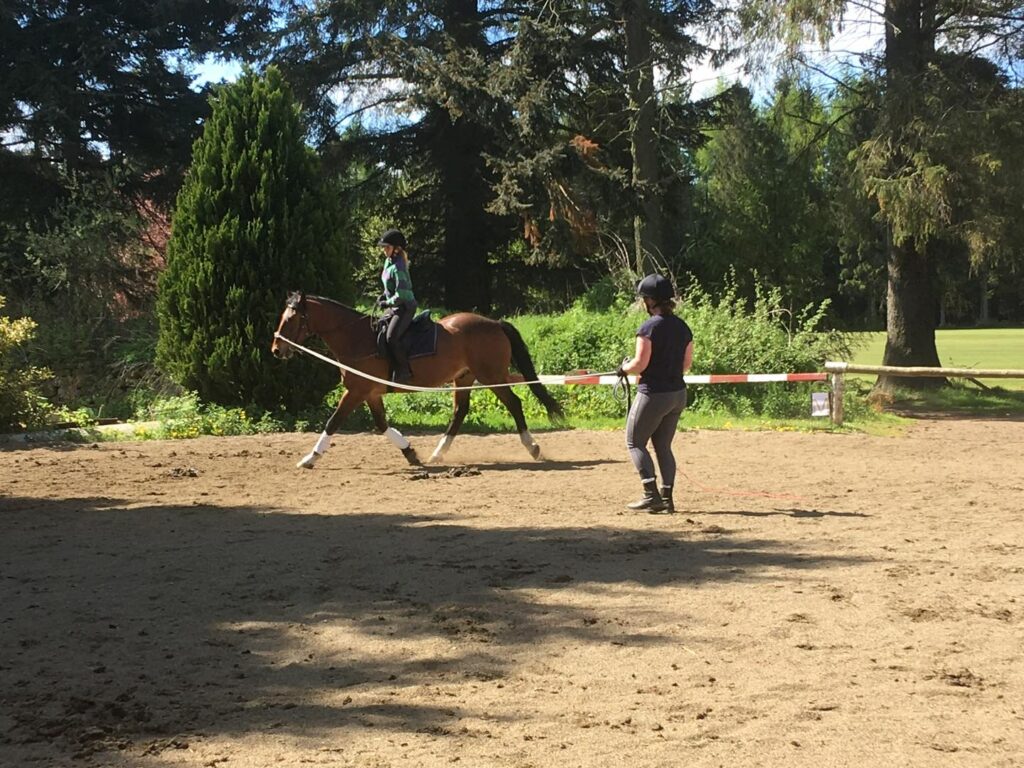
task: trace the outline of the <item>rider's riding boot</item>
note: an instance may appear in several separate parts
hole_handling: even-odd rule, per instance
[[[657,479],[643,480],[644,493],[644,497],[638,501],[627,504],[626,507],[632,510],[647,511],[653,513],[665,511],[665,503],[657,489]]]
[[[660,486],[660,495],[664,504],[664,509],[656,512],[653,510],[650,511],[655,514],[672,514],[675,512],[672,494],[672,486]]]
[[[392,380],[397,383],[406,383],[411,380],[413,376],[406,352],[400,341],[390,345],[390,349],[394,363],[394,368]]]

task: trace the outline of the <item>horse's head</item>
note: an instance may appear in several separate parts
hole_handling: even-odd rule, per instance
[[[272,352],[277,358],[288,359],[294,354],[294,349],[289,341],[300,344],[311,334],[307,314],[307,307],[305,294],[301,291],[295,291],[290,293],[280,319],[271,347]]]

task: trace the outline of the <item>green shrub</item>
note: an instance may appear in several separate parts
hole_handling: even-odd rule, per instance
[[[693,329],[695,337],[694,374],[747,373],[786,373],[819,371],[826,359],[845,359],[849,352],[849,342],[841,332],[820,330],[829,305],[827,300],[818,305],[811,304],[795,312],[785,305],[780,289],[758,286],[752,303],[738,296],[735,284],[730,283],[719,298],[713,298],[697,285],[690,286],[680,312]],[[754,384],[714,385],[698,388],[693,407],[708,411],[723,410],[739,414],[786,417],[806,414],[809,408],[809,392],[823,389],[825,383],[788,383],[784,384]]]
[[[136,419],[140,421],[159,421],[159,427],[140,429],[139,437],[170,439],[189,438],[204,435],[230,436],[281,432],[296,426],[295,420],[284,417],[277,417],[270,413],[201,403],[197,394],[193,392],[178,396],[158,399],[136,413]]]
[[[846,340],[838,334],[818,331],[826,306],[810,307],[794,316],[782,304],[779,291],[761,290],[750,306],[730,290],[717,300],[693,286],[677,311],[691,325],[695,336],[694,374],[806,372],[819,370],[824,359],[844,357]],[[581,369],[610,373],[635,349],[635,332],[647,316],[634,305],[613,304],[613,308],[602,312],[587,310],[582,302],[563,314],[522,316],[510,320],[522,333],[539,372],[561,375]],[[343,392],[341,385],[326,393],[317,406],[290,416],[203,405],[195,394],[160,400],[156,406],[138,414],[139,418],[161,419],[164,436],[174,437],[204,434],[242,434],[289,427],[321,429]],[[691,410],[707,415],[721,414],[754,419],[784,419],[808,417],[811,391],[827,387],[822,383],[733,384],[690,387]],[[571,425],[574,420],[605,423],[625,418],[625,401],[617,398],[610,386],[551,386],[552,395],[564,407]],[[417,393],[385,399],[387,414],[397,426],[435,429],[448,423],[452,414],[451,393]],[[474,392],[466,429],[512,428],[513,423],[505,408],[490,391]],[[536,428],[549,422],[542,406],[525,387],[516,388],[529,423]],[[868,414],[862,396],[850,388],[844,401],[848,419]],[[346,421],[345,430],[371,430],[372,421],[366,408],[360,408]]]
[[[848,344],[842,335],[820,330],[828,304],[812,305],[794,314],[785,306],[779,289],[759,288],[752,304],[738,296],[734,284],[727,287],[723,295],[715,299],[694,283],[676,310],[693,329],[695,353],[691,374],[811,372],[819,370],[825,359],[844,359]],[[606,312],[591,312],[580,304],[559,315],[514,318],[513,322],[523,334],[539,371],[550,374],[566,373],[581,369],[610,373],[635,350],[635,332],[648,316],[636,306],[615,306]],[[747,416],[788,417],[808,414],[811,391],[825,387],[824,383],[782,383],[776,384],[695,385],[690,388],[691,407],[708,413],[722,411]],[[556,388],[554,394],[569,413],[589,417],[613,417],[622,413],[623,405],[615,400],[610,387],[570,386]]]
[[[193,163],[178,197],[167,254],[167,268],[159,280],[158,300],[159,336],[156,361],[182,388],[199,393],[203,401],[229,406],[256,405],[269,411],[283,406],[294,411],[317,399],[331,380],[331,372],[312,360],[300,359],[286,367],[274,360],[268,348],[288,290],[299,289],[340,298],[346,296],[346,240],[338,194],[324,182],[315,153],[305,143],[305,131],[293,95],[274,66],[261,76],[248,72],[235,83],[221,88],[213,101],[213,111],[194,149]]]
[[[23,346],[33,338],[36,325],[31,318],[25,317],[14,319],[0,315],[0,430],[33,428],[43,425],[52,409],[49,404],[39,392],[39,387],[51,376],[47,370],[30,365],[19,354]],[[5,306],[5,298],[0,295],[0,311]]]
[[[677,311],[692,327],[696,341],[692,374],[809,372],[819,370],[825,359],[843,359],[847,345],[843,335],[819,330],[828,304],[808,307],[794,315],[783,303],[780,290],[760,289],[751,305],[739,297],[733,287],[715,299],[697,286],[692,286]],[[610,373],[635,350],[635,332],[647,317],[637,306],[614,302],[608,311],[587,310],[588,302],[582,302],[562,314],[521,316],[510,320],[523,335],[539,372],[558,375],[582,369]],[[812,383],[727,384],[690,386],[691,409],[704,414],[727,414],[750,418],[788,418],[809,416],[811,392],[826,389],[826,382]],[[623,418],[626,404],[607,386],[551,386],[553,397],[563,406],[572,424],[573,419],[601,420]],[[386,399],[388,414],[398,424],[432,426],[447,424],[453,408],[450,394],[414,394]],[[511,427],[512,421],[501,402],[489,391],[474,392],[467,426],[497,425]],[[547,422],[545,410],[525,387],[517,389],[529,424],[537,426]],[[360,409],[346,427],[367,429],[371,423],[368,415]],[[325,419],[342,391],[338,388],[325,399],[322,412]],[[853,394],[846,398],[848,414],[860,409]]]
[[[42,392],[55,407],[86,408],[104,415],[127,415],[131,410],[122,402],[125,389],[117,366],[118,348],[125,336],[133,334],[136,326],[151,322],[156,276],[160,262],[158,243],[162,233],[162,219],[157,208],[152,208],[120,188],[121,173],[95,175],[66,171],[59,173],[61,194],[45,218],[27,224],[17,280],[12,283],[11,298],[19,313],[31,316],[38,325],[28,355],[34,364],[53,373]],[[153,337],[146,340],[152,360]]]

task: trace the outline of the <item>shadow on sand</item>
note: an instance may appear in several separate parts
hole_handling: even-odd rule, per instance
[[[441,698],[436,706],[407,706],[391,693],[407,686],[443,685],[445,681],[494,681],[515,673],[518,654],[552,637],[628,645],[668,643],[668,639],[612,622],[597,622],[581,603],[536,600],[536,591],[591,590],[626,584],[638,589],[675,585],[686,587],[733,580],[779,579],[779,568],[795,571],[861,562],[856,558],[792,551],[779,541],[687,531],[638,530],[634,527],[474,528],[440,516],[347,513],[340,498],[337,514],[319,515],[244,506],[131,505],[119,499],[96,497],[53,501],[11,496],[0,499],[0,759],[6,765],[56,750],[66,759],[122,749],[119,766],[145,751],[155,754],[193,736],[274,731],[304,732],[358,726],[409,732],[443,733],[458,704]],[[401,647],[422,638],[448,640],[444,657],[424,657]],[[364,651],[359,638],[394,639],[395,652]],[[740,510],[722,514],[857,515],[788,509],[767,513]],[[582,462],[553,462],[570,470]]]

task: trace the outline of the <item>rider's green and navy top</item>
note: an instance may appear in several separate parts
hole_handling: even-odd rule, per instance
[[[407,258],[396,252],[386,259],[381,275],[385,295],[384,302],[385,306],[395,306],[399,304],[416,304],[408,269]]]

